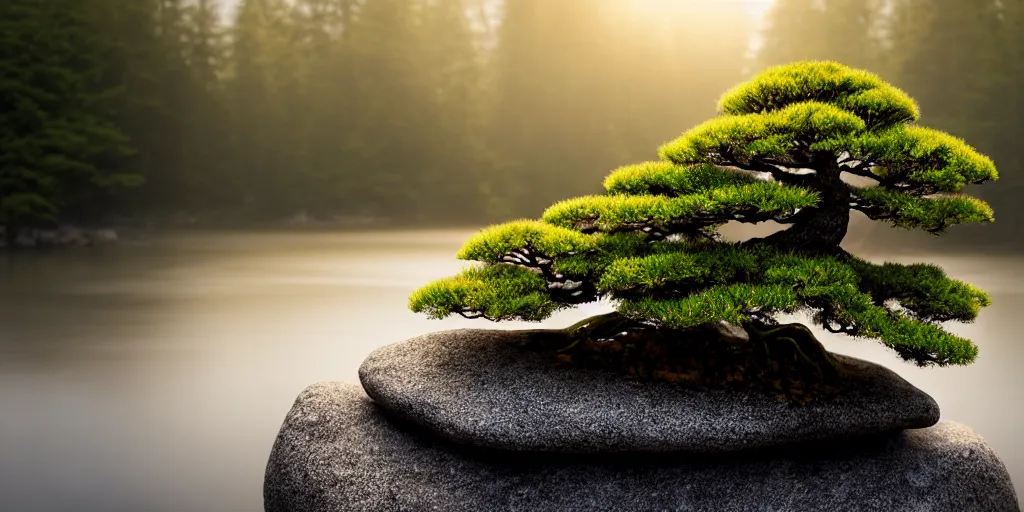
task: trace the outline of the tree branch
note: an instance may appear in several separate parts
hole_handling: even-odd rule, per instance
[[[565,304],[579,304],[596,301],[601,297],[595,284],[584,278],[578,281],[574,281],[554,270],[554,259],[544,254],[528,243],[527,245],[521,248],[513,250],[501,256],[500,261],[524,267],[539,272],[548,283],[548,292],[554,301]],[[580,283],[573,286],[569,283]]]
[[[755,207],[751,206],[728,213],[716,215],[700,214],[690,217],[684,222],[670,222],[660,223],[649,217],[641,221],[618,224],[604,231],[594,217],[575,222],[573,227],[582,232],[588,234],[599,232],[611,233],[630,232],[643,232],[657,241],[675,235],[684,235],[693,238],[714,239],[713,234],[708,233],[704,230],[709,227],[733,221],[744,223],[756,223],[771,221],[786,224],[797,222],[801,214],[801,210],[794,210],[794,213],[767,213]]]
[[[859,162],[858,165],[843,167],[842,171],[858,176],[874,180],[881,186],[893,190],[915,195],[929,195],[939,192],[938,187],[933,184],[927,183],[912,183],[907,181],[901,177],[886,177],[880,176],[872,172],[872,169],[880,167],[876,162],[871,159],[860,159],[851,157],[839,161],[840,164],[852,161]]]
[[[748,163],[744,163],[737,160],[729,153],[722,161],[720,165],[732,166],[747,171],[770,174],[772,178],[781,183],[795,185],[805,184],[809,179],[805,176],[792,173],[779,168],[773,164],[756,160]]]
[[[865,204],[855,200],[851,200],[850,205],[849,205],[851,209],[859,211],[865,214],[870,220],[879,220],[887,218],[888,214],[876,206]]]
[[[870,169],[875,166],[863,163],[853,167],[847,167],[841,168],[842,172],[846,172],[858,176],[874,180],[883,183],[883,178],[873,173]]]
[[[833,327],[831,319],[826,319],[822,324],[823,328],[829,332],[838,334],[855,335],[859,330],[854,326],[840,323],[836,323],[837,327]]]
[[[483,318],[488,320],[497,322],[498,320],[494,318],[488,316],[481,311],[466,309],[460,310],[455,312],[465,318],[470,319],[474,319]]]

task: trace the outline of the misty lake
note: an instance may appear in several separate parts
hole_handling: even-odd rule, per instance
[[[298,393],[310,383],[327,380],[357,381],[357,367],[371,350],[429,331],[462,327],[495,327],[483,320],[428,320],[405,309],[408,292],[430,280],[454,273],[465,264],[453,257],[472,230],[344,233],[189,233],[128,239],[115,246],[0,257],[0,508],[12,511],[262,511],[262,479],[267,458],[281,422]],[[868,254],[872,260],[938,262],[952,276],[982,286],[995,300],[974,325],[953,324],[950,330],[974,339],[980,347],[980,360],[968,367],[920,370],[876,343],[818,333],[831,350],[885,364],[938,399],[944,418],[968,424],[986,438],[1008,466],[1018,491],[1024,490],[1024,443],[1019,438],[1024,390],[1024,345],[1020,342],[1024,305],[1023,259],[1008,256],[905,254]],[[544,325],[558,328],[608,308],[594,305],[558,315]],[[521,328],[526,324],[503,324],[499,328]]]

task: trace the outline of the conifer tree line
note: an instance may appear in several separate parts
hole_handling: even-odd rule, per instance
[[[365,216],[410,221],[476,224],[536,215],[558,198],[598,192],[594,186],[614,167],[652,157],[650,150],[713,114],[720,91],[768,65],[810,58],[833,59],[877,72],[919,100],[928,124],[971,140],[1003,169],[1000,186],[978,192],[997,209],[1014,209],[1021,158],[1014,150],[1024,102],[1024,6],[1019,0],[778,0],[768,15],[760,49],[751,59],[748,43],[756,29],[741,2],[683,2],[656,15],[630,8],[631,0],[244,0],[227,5],[225,0],[5,0],[0,6],[0,225],[28,226],[59,221],[82,222],[116,215],[131,217],[189,212],[202,218],[260,222],[306,212],[314,217]],[[985,232],[1021,233],[1010,213]]]

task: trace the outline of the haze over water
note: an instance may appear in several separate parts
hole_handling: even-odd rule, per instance
[[[465,264],[453,256],[472,231],[445,231],[334,233],[184,233],[124,242],[118,246],[47,253],[24,253],[0,262],[0,502],[7,511],[253,511],[262,509],[262,481],[266,460],[280,424],[298,393],[307,385],[326,380],[357,382],[357,367],[372,349],[430,331],[462,327],[521,328],[526,324],[496,324],[460,319],[432,321],[405,309],[409,292],[435,278],[452,274]],[[1024,488],[1024,450],[1019,441],[1024,372],[1024,349],[1019,342],[1019,313],[1024,305],[1024,285],[1017,276],[1022,258],[978,255],[873,254],[870,259],[938,263],[952,275],[988,290],[994,301],[973,325],[954,324],[951,329],[978,342],[980,359],[969,367],[919,370],[877,343],[818,333],[831,350],[881,363],[937,398],[945,419],[965,423],[985,437],[1007,465],[1018,489]],[[544,325],[558,328],[607,308],[594,305],[558,315]]]

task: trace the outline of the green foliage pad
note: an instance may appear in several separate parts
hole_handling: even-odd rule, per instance
[[[828,331],[881,341],[904,358],[922,365],[968,364],[976,358],[977,348],[971,341],[945,331],[943,321],[973,322],[991,299],[981,290],[949,277],[935,265],[872,264],[840,249],[851,209],[901,228],[941,233],[954,224],[994,221],[989,205],[961,193],[965,186],[998,179],[994,163],[958,138],[916,124],[919,111],[912,98],[875,75],[831,62],[802,62],[770,69],[722,96],[719,116],[689,130],[660,148],[661,160],[622,167],[611,172],[604,184],[607,194],[569,199],[550,206],[539,220],[521,220],[487,228],[468,241],[457,256],[483,264],[426,286],[412,295],[411,309],[438,318],[453,314],[497,320],[540,321],[559,309],[602,299],[612,300],[621,315],[644,325],[673,330],[701,329],[724,321],[761,334],[782,314],[804,314]],[[771,220],[789,227],[776,235],[734,243],[722,241],[715,229],[728,222],[758,223]],[[843,179],[846,173],[874,180],[867,186],[853,186]]]

